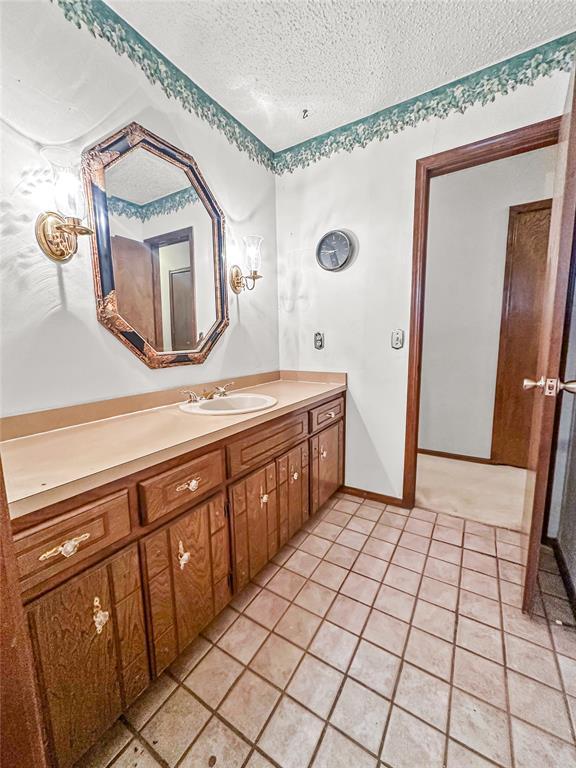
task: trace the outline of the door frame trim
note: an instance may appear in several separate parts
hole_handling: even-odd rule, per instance
[[[415,499],[420,400],[420,389],[424,311],[425,280],[430,180],[435,177],[553,145],[558,143],[561,116],[559,116],[416,160],[416,167],[411,300],[405,449],[402,507],[414,507]]]

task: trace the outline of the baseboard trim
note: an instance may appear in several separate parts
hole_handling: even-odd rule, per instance
[[[559,542],[557,538],[546,537],[546,542],[553,550],[558,564],[561,577],[564,583],[569,601],[576,616],[576,589],[568,568]]]
[[[386,504],[394,505],[395,506],[408,508],[408,505],[404,504],[403,499],[396,497],[381,494],[368,491],[354,487],[344,485],[340,487],[339,492],[346,493]]]
[[[417,452],[420,454],[435,456],[448,459],[471,462],[473,463],[490,464],[497,464],[490,458],[480,457],[476,457],[445,452],[419,448]]]

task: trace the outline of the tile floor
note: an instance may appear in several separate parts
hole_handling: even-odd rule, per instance
[[[520,534],[416,508],[410,512],[339,494],[277,556],[149,690],[79,764],[84,768],[273,768],[491,768],[570,768],[576,766],[576,626],[552,552],[543,550],[536,615],[532,620],[520,613],[521,549],[525,542]]]

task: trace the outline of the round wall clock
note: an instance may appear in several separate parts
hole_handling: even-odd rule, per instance
[[[319,242],[316,251],[316,256],[318,264],[324,269],[330,271],[337,271],[342,269],[349,264],[354,254],[354,244],[350,235],[342,230],[335,230],[329,232],[322,237]]]

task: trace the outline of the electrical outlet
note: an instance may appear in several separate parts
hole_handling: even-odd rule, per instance
[[[324,349],[324,334],[321,332],[315,332],[314,335],[314,345],[315,349],[320,350]]]
[[[403,348],[404,344],[404,331],[401,329],[397,329],[392,331],[391,338],[391,344],[392,348],[397,350]]]

